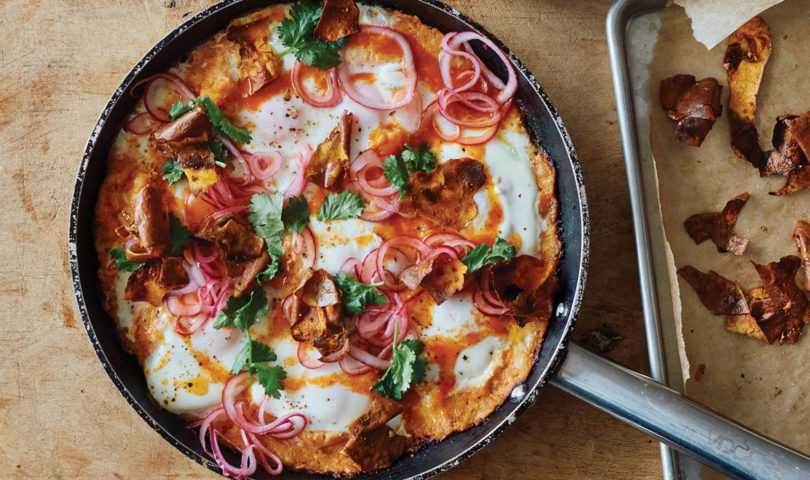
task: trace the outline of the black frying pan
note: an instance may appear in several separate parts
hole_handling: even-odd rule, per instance
[[[490,37],[513,60],[519,81],[517,97],[526,115],[527,127],[537,143],[548,152],[557,170],[557,192],[560,206],[559,218],[563,247],[555,314],[551,321],[542,347],[525,383],[515,388],[510,398],[481,424],[398,459],[391,467],[375,475],[361,475],[356,478],[426,478],[450,468],[484,447],[535,399],[539,390],[548,380],[730,475],[748,478],[764,478],[778,470],[784,478],[807,478],[802,472],[810,472],[810,459],[783,449],[764,439],[708,412],[675,393],[634,372],[628,371],[590,354],[575,345],[565,348],[581,303],[588,260],[588,215],[580,169],[574,149],[558,114],[530,72],[493,36],[449,7],[435,0],[378,0],[374,2],[416,15],[425,23],[446,32],[474,30]],[[140,366],[122,349],[112,319],[103,311],[97,274],[98,262],[93,240],[94,208],[105,172],[108,151],[120,125],[137,100],[127,93],[138,80],[165,70],[184,54],[239,15],[274,2],[265,0],[226,0],[195,15],[156,44],[127,75],[102,112],[88,142],[80,166],[72,203],[69,248],[72,272],[78,305],[88,336],[107,373],[127,401],[150,426],[186,455],[216,472],[220,469],[201,451],[195,432],[179,417],[160,408],[151,401]],[[492,52],[482,49],[476,53],[498,73],[499,63]],[[285,471],[284,478],[310,480],[320,475]],[[715,438],[724,438],[746,450],[719,448]],[[271,478],[264,471],[254,478]],[[234,453],[228,461],[239,463]]]

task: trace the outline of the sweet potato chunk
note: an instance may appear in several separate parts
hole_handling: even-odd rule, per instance
[[[135,182],[142,182],[146,183],[135,196],[135,200],[132,229],[139,240],[140,247],[133,251],[127,250],[127,259],[134,261],[143,261],[147,259],[162,257],[171,247],[169,227],[168,207],[165,201],[165,185],[153,179],[149,180],[140,178]]]
[[[551,313],[551,300],[555,281],[549,281],[545,274],[545,267],[542,261],[534,257],[526,255],[519,255],[508,261],[502,261],[485,267],[481,275],[490,275],[491,281],[495,294],[505,308],[505,314],[513,317],[518,324],[522,326],[536,319],[547,319]]]
[[[237,70],[239,79],[247,82],[247,96],[252,95],[264,86],[275,80],[283,70],[283,60],[275,55],[271,46],[267,41],[270,31],[270,24],[269,19],[263,19],[247,24],[228,27],[227,40],[239,44],[240,61]]]
[[[169,291],[188,284],[189,279],[182,265],[182,259],[170,257],[149,260],[133,272],[128,279],[124,294],[124,298],[131,301],[145,301],[157,306],[161,304],[164,297]]]
[[[151,139],[160,151],[169,159],[177,162],[183,169],[188,179],[192,192],[197,193],[217,182],[218,178],[215,168],[215,157],[209,146],[209,141],[211,137],[210,128],[210,123],[202,107],[197,106],[191,110],[175,120],[153,132]]]
[[[315,270],[299,290],[293,294],[291,313],[295,322],[291,327],[291,334],[294,339],[300,342],[310,342],[322,355],[320,360],[326,362],[336,362],[342,359],[348,353],[349,343],[347,332],[344,323],[338,290],[328,273],[322,270]]]
[[[462,262],[448,255],[440,255],[434,259],[423,261],[402,271],[399,278],[409,289],[414,290],[420,285],[432,296],[437,305],[442,303],[454,294],[462,289],[464,285],[464,276],[468,269]]]
[[[409,184],[409,189],[400,200],[399,210],[406,215],[420,216],[433,221],[444,227],[460,230],[476,216],[477,208],[473,196],[486,182],[486,170],[484,164],[469,158],[451,160],[440,164],[432,171],[428,173],[419,171],[412,175]]]
[[[738,256],[743,254],[750,241],[737,236],[732,232],[741,210],[750,197],[746,191],[729,201],[721,212],[704,213],[693,215],[683,223],[688,233],[697,245],[710,238],[720,252],[730,252]]]
[[[359,10],[353,0],[325,0],[321,15],[314,31],[315,38],[325,41],[332,42],[337,41],[345,37],[359,32]]]
[[[795,241],[802,261],[805,279],[805,290],[810,291],[810,223],[803,220],[798,220],[793,235]]]
[[[396,435],[386,423],[404,410],[399,403],[376,395],[369,407],[369,411],[359,417],[349,425],[348,429],[352,436],[344,449],[346,453],[366,471],[369,472],[387,467],[404,452],[407,442],[406,437]]]
[[[758,135],[755,124],[756,98],[766,64],[771,52],[771,39],[768,25],[761,17],[754,17],[729,36],[729,42],[725,55],[723,65],[727,73],[730,92],[728,107],[731,127],[731,145],[736,154],[760,169],[766,160],[758,141]]]
[[[691,146],[700,146],[716,120],[721,115],[722,109],[720,99],[722,88],[714,78],[707,78],[697,81],[693,75],[679,74],[661,81],[659,87],[659,95],[662,106],[670,118],[677,121],[676,132],[676,140]]]
[[[677,273],[684,278],[697,294],[703,304],[713,315],[745,315],[749,313],[748,303],[742,290],[737,283],[725,278],[713,271],[706,273],[701,272],[693,267],[688,265],[678,269]]]
[[[353,116],[350,112],[344,111],[339,122],[326,139],[316,148],[306,169],[306,175],[308,179],[317,185],[330,190],[338,189],[341,185],[342,180],[350,165],[349,150],[350,135]]]
[[[788,174],[785,185],[775,192],[771,192],[772,195],[780,196],[794,193],[806,188],[810,188],[810,165],[806,165],[800,167]]]
[[[250,229],[229,217],[223,217],[222,219],[210,221],[202,225],[197,235],[198,237],[216,244],[226,267],[226,272],[231,282],[229,293],[235,297],[239,297],[245,292],[256,276],[269,262],[269,255],[264,247],[264,240]]]
[[[769,152],[766,162],[761,169],[761,176],[779,175],[787,177],[785,185],[773,194],[778,195],[784,195],[793,193],[810,186],[810,164],[808,160],[810,152],[810,111],[801,116],[791,115],[784,115],[777,118],[777,122],[774,128],[773,140],[774,150]]]

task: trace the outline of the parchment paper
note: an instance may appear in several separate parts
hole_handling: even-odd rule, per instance
[[[662,13],[659,37],[650,66],[650,137],[658,179],[659,197],[665,237],[672,254],[669,269],[675,315],[681,320],[682,364],[686,395],[752,428],[806,453],[810,452],[810,327],[806,328],[801,339],[794,345],[768,345],[748,337],[725,330],[725,318],[708,312],[692,289],[674,273],[679,266],[691,265],[703,271],[713,270],[749,289],[760,284],[751,262],[766,263],[779,260],[780,256],[797,253],[791,234],[798,218],[810,220],[810,189],[783,198],[769,195],[783,184],[783,178],[761,178],[754,167],[735,156],[730,146],[727,105],[728,87],[722,61],[726,46],[725,40],[709,52],[692,37],[689,19],[682,8],[674,6]],[[810,109],[810,56],[807,52],[810,38],[810,1],[790,0],[768,10],[761,15],[770,25],[774,51],[767,66],[758,98],[757,125],[762,146],[769,150],[775,116],[786,113],[802,114]],[[692,74],[698,79],[713,76],[723,85],[723,113],[700,148],[690,147],[675,141],[674,122],[666,117],[658,101],[659,80],[679,73]],[[747,191],[752,197],[741,212],[736,228],[737,234],[752,241],[742,257],[719,252],[709,240],[697,246],[683,228],[683,221],[694,213],[718,211],[734,196]],[[699,382],[695,377],[695,369],[705,364],[705,372]]]
[[[694,37],[709,49],[713,48],[748,20],[768,8],[783,1],[781,0],[674,0],[675,3],[683,7],[690,18]]]

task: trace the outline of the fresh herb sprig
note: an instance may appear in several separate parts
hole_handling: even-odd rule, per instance
[[[326,196],[316,215],[317,220],[324,222],[332,220],[341,220],[355,218],[362,214],[365,207],[365,202],[362,196],[358,193],[351,192],[345,190],[339,193],[331,193]]]
[[[167,181],[172,185],[180,181],[186,175],[183,169],[176,161],[168,160],[164,162],[162,169],[162,178]]]
[[[385,397],[399,401],[412,384],[419,383],[423,378],[427,364],[426,356],[420,353],[424,350],[424,343],[416,339],[405,339],[397,345],[398,323],[395,323],[394,344],[390,366],[378,380],[372,385],[371,390]]]
[[[189,245],[191,240],[191,232],[189,228],[182,224],[180,220],[175,216],[173,212],[169,212],[169,228],[172,247],[169,255],[174,257],[181,256],[185,247]]]
[[[340,64],[341,60],[337,50],[343,48],[348,40],[347,36],[335,42],[327,42],[314,38],[314,31],[322,12],[322,7],[310,2],[301,2],[293,5],[290,10],[290,18],[286,18],[278,28],[279,37],[286,50],[278,54],[279,58],[291,52],[302,63],[324,71],[328,70]]]
[[[399,156],[391,155],[383,162],[384,174],[385,178],[391,183],[394,188],[400,191],[400,196],[403,197],[408,188],[408,183],[410,179],[410,173],[414,173],[420,171],[428,173],[435,169],[437,161],[436,155],[429,151],[430,145],[427,143],[422,143],[416,148],[406,144],[404,149]]]
[[[486,265],[500,261],[513,259],[516,254],[516,249],[502,238],[498,237],[491,248],[486,244],[479,245],[464,256],[461,261],[467,268],[467,274],[473,273]]]
[[[215,134],[232,139],[241,144],[247,144],[251,142],[253,133],[249,130],[234,126],[208,95],[203,95],[185,104],[179,101],[175,101],[171,107],[169,112],[170,120],[173,121],[191,110],[196,106],[201,106],[209,121],[212,129]],[[212,146],[212,150],[217,157],[217,151],[214,151]]]
[[[277,361],[277,357],[270,347],[250,337],[250,330],[269,309],[262,287],[257,285],[251,292],[249,296],[243,295],[238,298],[232,297],[228,299],[226,308],[220,311],[215,319],[214,328],[218,329],[226,327],[237,328],[245,333],[248,337],[248,341],[236,357],[230,373],[235,376],[245,369],[249,371],[251,383],[255,375],[258,382],[264,389],[266,394],[275,398],[280,398],[280,390],[284,390],[283,379],[287,377],[284,368],[278,365],[267,365],[267,362]]]
[[[141,266],[142,262],[129,261],[126,256],[126,248],[112,248],[109,252],[111,259],[114,260],[114,268],[122,272],[132,272]]]
[[[386,300],[385,296],[377,291],[376,287],[383,284],[380,283],[368,285],[358,281],[348,275],[341,270],[333,279],[336,286],[341,290],[342,294],[341,298],[344,308],[348,313],[356,315],[360,314],[371,304],[382,306],[386,306]]]

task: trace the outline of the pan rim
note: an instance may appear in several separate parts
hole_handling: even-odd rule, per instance
[[[483,34],[501,48],[515,67],[527,80],[532,93],[538,97],[543,107],[547,109],[563,147],[567,159],[552,160],[559,175],[559,165],[567,163],[571,166],[577,201],[576,209],[579,214],[579,259],[576,275],[577,279],[569,306],[555,312],[552,322],[564,322],[565,328],[555,345],[546,346],[548,338],[541,349],[553,348],[553,356],[539,372],[534,384],[522,383],[528,391],[516,404],[509,405],[510,413],[494,425],[470,446],[411,478],[426,479],[450,469],[479,451],[495,438],[535,401],[541,389],[564,361],[567,345],[582,303],[589,260],[589,216],[581,167],[572,142],[559,114],[532,73],[501,41],[478,24],[456,10],[438,0],[413,0],[455,18],[463,26]],[[79,266],[79,223],[80,201],[84,189],[88,165],[98,146],[99,137],[114,108],[128,92],[131,85],[147,69],[154,58],[159,57],[170,44],[198,23],[227,9],[250,3],[250,0],[225,0],[200,11],[172,30],[154,45],[128,72],[109,99],[95,124],[85,147],[78,170],[71,204],[68,249],[73,287],[82,321],[91,344],[105,371],[126,401],[150,427],[187,457],[215,472],[222,474],[217,464],[179,440],[172,432],[150,415],[126,385],[113,366],[102,346],[91,322]],[[389,468],[375,474],[360,474],[353,478],[384,477]],[[393,1],[382,5],[409,13]],[[485,424],[496,411],[507,406],[508,399],[480,423]],[[232,18],[255,8],[248,7],[228,17]],[[537,353],[532,370],[538,367],[540,352]],[[285,3],[284,0],[269,0],[266,4]],[[381,0],[371,0],[364,3],[382,4]],[[322,475],[307,475],[311,478],[327,477]],[[434,442],[422,448],[430,449],[433,444],[442,442]],[[565,303],[559,303],[557,307],[566,307]],[[543,146],[537,138],[534,143]],[[443,442],[453,438],[454,434]],[[564,208],[571,205],[560,205]]]

